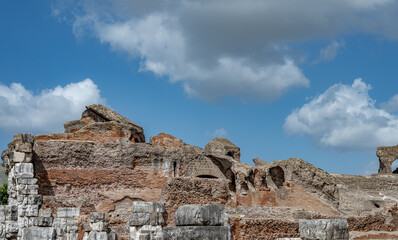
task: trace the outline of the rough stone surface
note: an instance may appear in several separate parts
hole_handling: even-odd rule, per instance
[[[151,137],[150,138],[150,144],[166,147],[180,147],[184,144],[182,140],[175,137],[171,135],[163,133],[159,133],[157,136]]]
[[[299,225],[300,237],[305,240],[349,240],[349,230],[348,223],[346,219],[315,219],[313,220],[300,220]]]
[[[391,167],[392,163],[397,159],[398,159],[398,144],[397,146],[383,147],[378,147],[376,151],[376,155],[379,157],[379,164],[380,164],[379,168],[378,173],[385,174],[391,174],[393,171]]]
[[[253,161],[256,167],[257,166],[263,166],[267,164],[268,163],[264,160],[259,158],[254,158]]]
[[[225,139],[213,139],[204,149],[186,144],[181,140],[166,134],[160,134],[146,143],[142,128],[111,110],[98,104],[87,107],[80,120],[72,121],[65,124],[66,133],[33,135],[19,133],[1,154],[8,180],[9,206],[0,207],[0,239],[21,239],[23,234],[46,234],[41,232],[53,228],[57,239],[110,239],[128,240],[135,239],[164,239],[164,227],[174,227],[171,236],[176,232],[188,239],[193,236],[207,238],[202,230],[206,227],[213,227],[209,232],[221,232],[227,227],[235,239],[270,239],[299,237],[299,219],[323,219],[336,218],[345,219],[354,239],[384,238],[398,236],[398,174],[381,174],[369,176],[330,174],[300,159],[294,158],[266,163],[258,159],[254,160],[255,166],[239,162],[240,148]],[[388,168],[396,158],[396,147],[380,147],[377,154],[381,160],[381,173],[392,173]],[[203,204],[221,204],[226,212],[219,217],[217,206],[212,206],[203,211]],[[187,204],[194,204],[202,206],[182,206]],[[322,223],[316,223],[317,227],[322,227]]]
[[[164,240],[206,240],[210,239],[225,240],[230,240],[230,228],[225,226],[184,226],[182,227],[170,227],[164,228]]]
[[[207,205],[186,205],[179,207],[175,214],[175,224],[178,226],[219,226],[223,225],[224,221],[223,210],[223,205],[205,204]]]
[[[215,138],[209,142],[205,147],[205,150],[211,154],[216,155],[227,156],[232,157],[235,161],[240,161],[240,149],[239,147],[235,145],[227,139],[223,138]]]
[[[71,133],[75,132],[79,130],[88,124],[88,123],[82,120],[72,120],[74,121],[70,121],[64,124],[65,132],[66,133]]]

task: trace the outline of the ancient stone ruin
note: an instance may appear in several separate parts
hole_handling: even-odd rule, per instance
[[[392,173],[391,164],[397,157],[397,147],[378,147],[377,154],[380,159],[380,174],[365,176],[330,174],[298,158],[277,161],[254,159],[255,166],[240,162],[240,149],[227,139],[215,138],[206,145],[204,149],[187,144],[175,137],[163,133],[153,137],[146,144],[143,128],[102,105],[89,105],[83,113],[81,119],[65,123],[65,133],[41,134],[34,136],[30,134],[18,134],[3,152],[2,157],[8,178],[9,204],[0,208],[0,239],[36,239],[133,240],[154,239],[158,240],[215,239],[398,239],[398,175]]]

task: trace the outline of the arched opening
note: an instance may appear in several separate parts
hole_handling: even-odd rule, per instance
[[[272,180],[276,186],[278,188],[282,187],[285,180],[284,172],[282,168],[278,166],[277,166],[269,169],[269,173],[271,177]]]
[[[391,169],[394,171],[391,173],[398,174],[398,161],[394,161],[391,166]]]
[[[199,175],[196,177],[201,178],[206,178],[217,179],[217,177],[216,176],[208,175]]]

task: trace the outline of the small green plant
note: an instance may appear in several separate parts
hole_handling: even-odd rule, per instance
[[[3,205],[7,205],[8,203],[8,190],[7,192],[8,187],[8,183],[6,182],[1,186],[0,187],[0,204]]]

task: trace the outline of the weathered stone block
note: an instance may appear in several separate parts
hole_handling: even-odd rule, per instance
[[[337,240],[349,239],[349,234],[348,223],[346,219],[316,219],[312,220],[299,220],[299,225],[300,237],[304,240]]]
[[[5,222],[6,230],[6,236],[7,234],[8,233],[18,233],[19,227],[18,222],[16,221],[7,221]]]
[[[43,201],[43,199],[42,195],[28,195],[27,198],[27,204],[30,205],[42,205]],[[50,212],[51,214],[51,211]]]
[[[155,240],[163,240],[163,231],[161,226],[154,226],[146,225],[140,228],[134,227],[130,227],[130,240],[140,240],[144,239]]]
[[[39,212],[39,217],[51,217],[52,215],[51,209],[40,209]]]
[[[29,227],[29,218],[27,217],[19,217],[18,220],[18,225],[20,229],[24,228]]]
[[[21,205],[19,206],[18,207],[18,216],[21,217],[33,217],[38,216],[39,210],[39,209],[38,205]]]
[[[31,226],[47,227],[51,227],[53,223],[53,217],[31,217],[29,220],[30,227]]]
[[[209,204],[205,205],[186,205],[179,207],[175,214],[175,224],[178,226],[220,226],[224,224],[223,205],[218,205]]]
[[[77,220],[73,219],[67,219],[66,224],[66,230],[68,233],[73,232],[77,232],[78,230],[78,224]]]
[[[33,143],[34,141],[34,136],[32,134],[28,133],[23,133],[15,135],[14,134],[13,140],[16,141],[20,140],[21,142],[26,143]]]
[[[108,229],[109,223],[105,222],[94,222],[96,223],[92,223],[90,224],[93,231],[97,231],[101,232],[102,231],[106,231]]]
[[[25,159],[26,155],[24,152],[10,152],[9,155],[9,159],[11,163],[24,163],[26,158]]]
[[[101,232],[93,231],[88,234],[87,240],[108,240],[108,234],[105,232]]]
[[[225,226],[182,226],[180,227],[168,227],[163,229],[163,239],[166,240],[205,240],[209,239],[226,240],[230,240],[230,228]]]
[[[165,212],[165,210],[164,203],[154,202],[133,202],[133,212],[138,213],[146,213],[157,212],[161,213]]]
[[[58,208],[57,211],[57,217],[60,218],[77,217],[80,215],[80,208]]]
[[[33,178],[34,176],[34,171],[33,164],[31,163],[16,163],[14,167],[14,170],[15,178]]]
[[[53,226],[55,229],[58,237],[59,236],[63,236],[67,231],[67,219],[65,218],[54,218],[53,222]]]
[[[55,236],[56,236],[54,228],[48,227],[47,228],[43,227],[28,227],[30,228],[26,228],[22,229],[22,240],[32,240],[36,239],[45,240],[55,240]]]
[[[8,221],[17,221],[18,217],[18,206],[9,206],[9,205],[4,207],[5,220]]]
[[[37,179],[35,178],[20,178],[18,179],[17,180],[17,184],[33,185],[37,184]]]
[[[149,225],[150,223],[151,213],[139,213],[133,212],[131,215],[129,220],[130,226],[138,226]]]
[[[90,213],[90,222],[93,223],[100,222],[104,222],[105,220],[105,215],[106,214],[102,213],[92,212],[94,213]]]

